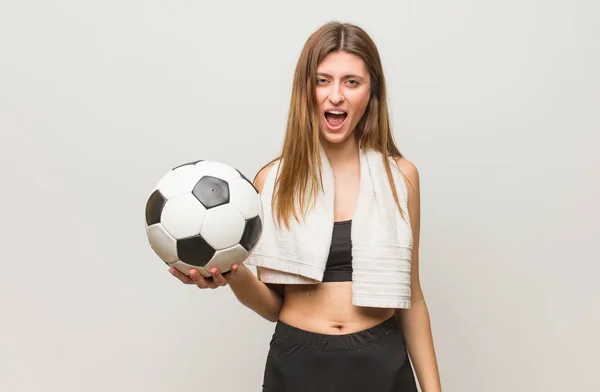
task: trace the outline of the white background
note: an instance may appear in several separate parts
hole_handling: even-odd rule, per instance
[[[422,182],[421,277],[430,312],[444,392],[527,392],[600,391],[597,369],[600,345],[599,236],[600,163],[598,159],[600,86],[600,6],[594,1],[475,0],[437,1],[372,1],[234,2],[105,0],[100,2],[5,0],[0,4],[0,143],[2,271],[0,275],[0,391],[95,391],[260,391],[264,362],[273,325],[237,303],[229,288],[206,292],[179,283],[150,249],[143,230],[144,204],[157,180],[173,166],[195,159],[215,159],[236,167],[249,177],[278,152],[283,138],[294,68],[303,43],[312,31],[331,19],[356,23],[368,31],[379,47],[388,79],[393,127],[402,152],[419,168]]]

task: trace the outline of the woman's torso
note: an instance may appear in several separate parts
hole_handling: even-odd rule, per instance
[[[334,225],[329,256],[322,282],[318,284],[311,284],[289,285],[285,288],[285,301],[280,313],[280,320],[288,324],[310,331],[328,334],[344,334],[363,330],[380,323],[392,315],[394,310],[358,307],[352,305],[352,265],[351,220],[345,221],[337,221]]]
[[[289,285],[285,287],[285,298],[279,317],[281,321],[293,326],[309,331],[326,334],[344,334],[356,332],[377,325],[394,314],[394,309],[359,307],[352,305],[351,282],[326,282],[317,284],[297,285]]]
[[[293,326],[314,332],[329,334],[345,334],[363,330],[380,323],[393,315],[395,310],[391,309],[360,307],[352,305],[352,287],[351,276],[347,271],[347,255],[340,255],[351,251],[350,227],[359,194],[360,176],[358,159],[352,164],[343,165],[334,168],[335,186],[335,206],[334,217],[335,223],[331,251],[336,253],[326,272],[328,281],[316,284],[286,285],[284,301],[279,317],[281,321]]]

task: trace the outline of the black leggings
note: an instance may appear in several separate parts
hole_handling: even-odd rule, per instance
[[[404,334],[395,316],[374,327],[354,333],[339,335],[326,335],[303,330],[278,321],[270,344],[263,381],[263,392],[413,392],[417,392],[416,383],[406,349]]]

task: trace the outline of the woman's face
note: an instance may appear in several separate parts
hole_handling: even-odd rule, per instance
[[[322,61],[317,70],[316,99],[320,112],[323,136],[329,143],[338,143],[347,139],[352,133],[362,117],[369,102],[370,94],[370,76],[361,57],[342,51],[331,53]]]

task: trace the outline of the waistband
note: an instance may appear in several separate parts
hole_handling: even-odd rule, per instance
[[[375,342],[385,338],[394,333],[402,333],[401,326],[394,315],[379,324],[364,330],[352,333],[339,335],[318,333],[305,330],[292,326],[281,321],[277,321],[274,333],[274,337],[290,340],[298,344],[314,348],[325,350],[344,350],[364,346]]]

